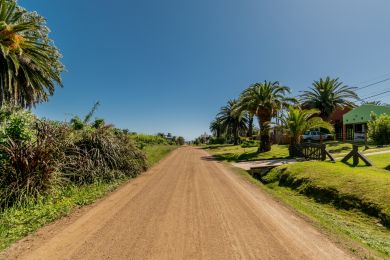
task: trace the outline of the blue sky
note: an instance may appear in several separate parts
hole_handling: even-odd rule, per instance
[[[102,103],[96,115],[120,127],[143,133],[169,132],[191,139],[208,130],[209,123],[222,105],[229,99],[237,97],[242,90],[252,83],[267,80],[277,80],[292,88],[294,94],[308,87],[314,79],[325,76],[340,77],[345,84],[360,86],[390,77],[390,1],[386,0],[235,0],[137,0],[88,1],[84,0],[18,0],[21,5],[46,17],[52,32],[51,36],[63,54],[67,72],[63,74],[65,88],[57,90],[48,103],[38,105],[36,112],[41,116],[61,120],[70,118],[72,114],[85,115],[97,99]],[[390,81],[358,91],[363,98],[390,89]],[[390,93],[377,98],[390,104]]]

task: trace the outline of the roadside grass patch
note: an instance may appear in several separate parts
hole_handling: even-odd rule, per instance
[[[271,151],[262,153],[257,153],[257,147],[252,147],[244,148],[239,145],[235,146],[229,145],[224,146],[220,146],[208,147],[205,148],[218,160],[223,161],[236,161],[253,160],[272,159],[287,158],[289,157],[288,146],[286,145],[272,145]]]
[[[167,145],[148,145],[143,148],[143,150],[146,155],[149,167],[150,166],[152,166],[162,159],[169,153],[178,147],[179,146]]]
[[[75,208],[93,203],[96,199],[100,198],[117,187],[129,179],[118,180],[109,183],[101,182],[80,186],[72,185],[67,187],[55,196],[50,196],[45,198],[41,198],[37,201],[20,205],[16,205],[10,208],[5,209],[0,215],[0,251],[4,249],[12,243],[21,238],[35,231],[42,226],[70,213]]]
[[[263,153],[257,153],[257,147],[243,147],[239,145],[210,145],[202,147],[206,149],[213,155],[215,159],[222,161],[250,161],[255,160],[276,159],[280,159],[289,158],[288,145],[272,145],[271,151]],[[343,156],[348,153],[352,150],[352,144],[334,141],[323,142],[327,145],[327,149],[331,151],[334,156]],[[386,151],[390,150],[390,147],[383,147],[369,146],[369,149],[365,150],[364,148],[364,144],[359,144],[359,150],[365,154],[369,153],[382,151]]]
[[[341,163],[317,162],[303,162],[285,166],[277,167],[261,178],[263,182],[268,184],[275,183],[280,186],[284,186],[292,188],[300,193],[310,197],[316,201],[322,203],[328,203],[343,209],[357,209],[371,216],[379,218],[384,226],[390,227],[390,174],[386,170],[373,167],[351,167]]]
[[[331,235],[332,239],[341,244],[355,254],[366,259],[374,259],[378,256],[370,252],[372,250],[384,258],[390,258],[390,234],[389,229],[380,224],[380,219],[369,216],[356,209],[346,210],[335,206],[331,204],[318,203],[315,199],[300,193],[289,187],[279,186],[278,182],[273,182],[266,185],[259,180],[255,179],[246,171],[238,168],[234,168],[236,172],[255,185],[268,192],[274,197],[295,209],[296,211],[310,219],[316,225]],[[356,245],[355,242],[347,242],[351,239],[359,243],[365,250],[363,250]]]

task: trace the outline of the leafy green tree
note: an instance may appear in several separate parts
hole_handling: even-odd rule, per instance
[[[357,89],[354,87],[350,87],[340,82],[338,78],[334,79],[327,77],[324,79],[321,78],[319,81],[314,81],[311,88],[303,93],[300,97],[302,104],[303,108],[314,108],[320,110],[321,114],[320,115],[324,120],[328,120],[330,116],[333,112],[339,108],[350,107],[354,107],[355,105],[354,101],[359,100],[359,98],[355,91]]]
[[[60,61],[61,55],[49,37],[49,28],[46,27],[44,18],[35,12],[29,12],[16,4],[16,0],[0,0],[0,102],[0,106],[7,104],[29,108],[40,102],[47,101],[49,96],[53,95],[57,84],[62,86],[61,73],[64,69]]]
[[[228,136],[232,137],[233,141],[233,142],[236,146],[239,142],[239,138],[240,134],[241,133],[247,130],[247,124],[248,120],[245,113],[241,111],[239,112],[236,111],[237,102],[239,101],[232,99],[234,100],[229,100],[227,105],[221,108],[221,109],[217,117],[220,121],[224,130],[227,134]]]
[[[210,126],[209,128],[212,133],[216,138],[220,138],[223,133],[223,126],[221,121],[220,118],[216,117],[210,124]]]
[[[272,82],[268,82],[266,81],[262,83],[255,83],[241,93],[239,102],[236,107],[236,110],[240,111],[244,110],[248,111],[249,115],[253,115],[257,117],[260,128],[260,144],[258,152],[265,152],[271,150],[270,135],[270,125],[272,118],[276,116],[278,111],[294,102],[294,99],[286,97],[286,94],[290,93],[290,89],[285,86],[281,86],[278,81]]]
[[[386,145],[390,144],[390,115],[384,114],[380,115],[372,114],[371,116],[372,118],[370,122],[368,122],[368,135],[370,139],[374,141],[377,145]]]
[[[328,122],[324,121],[321,117],[317,116],[320,112],[320,111],[316,109],[304,110],[298,107],[299,108],[289,107],[287,114],[281,118],[282,127],[283,126],[289,135],[291,139],[291,144],[299,144],[301,141],[301,136],[307,131],[314,128],[324,128],[330,130],[328,131],[333,131],[333,126]]]
[[[184,137],[180,136],[177,138],[177,144],[180,145],[184,145],[185,144],[185,140]]]

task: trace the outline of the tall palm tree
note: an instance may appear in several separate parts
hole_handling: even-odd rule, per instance
[[[319,81],[314,81],[311,88],[303,93],[300,97],[303,107],[308,108],[314,108],[320,110],[320,115],[324,120],[328,120],[330,116],[333,112],[339,108],[350,107],[354,107],[355,105],[353,101],[359,100],[359,98],[355,91],[357,89],[354,87],[350,87],[340,82],[338,78],[333,79],[329,77],[327,77],[324,79],[321,78]]]
[[[262,83],[255,83],[241,93],[239,104],[237,109],[240,110],[244,109],[251,115],[257,116],[260,128],[260,146],[257,152],[265,152],[271,150],[270,135],[270,125],[272,117],[276,116],[278,111],[284,107],[289,105],[295,100],[284,95],[290,93],[290,89],[285,86],[281,86],[278,81],[272,82],[268,82],[266,81]]]
[[[215,137],[220,138],[223,132],[223,126],[221,121],[220,118],[216,117],[210,124],[210,130]]]
[[[240,133],[241,133],[247,130],[247,122],[248,120],[246,116],[246,113],[242,112],[237,113],[235,109],[237,105],[237,100],[232,99],[234,100],[229,100],[227,105],[221,108],[221,109],[217,117],[220,121],[224,130],[228,136],[232,137],[235,145],[239,144],[239,139]]]
[[[320,112],[318,109],[303,110],[299,107],[295,108],[290,106],[286,115],[281,118],[282,127],[285,128],[291,139],[291,144],[299,144],[301,140],[300,137],[307,131],[314,128],[324,128],[330,130],[328,131],[333,131],[333,126],[328,122],[324,121],[321,117],[317,116]]]
[[[45,25],[45,19],[34,12],[29,12],[17,5],[16,0],[0,0],[0,102],[0,106],[7,104],[16,105],[24,107],[31,107],[40,102],[45,101],[54,93],[56,84],[61,85],[61,79],[60,75],[64,68],[60,61],[61,56],[58,50],[48,37],[49,30]]]

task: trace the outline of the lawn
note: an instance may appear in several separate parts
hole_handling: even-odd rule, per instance
[[[318,203],[314,198],[308,197],[288,187],[280,186],[276,183],[264,184],[250,176],[246,171],[236,168],[235,171],[246,179],[260,188],[265,190],[277,199],[282,201],[307,218],[315,225],[330,235],[335,242],[339,243],[352,252],[362,258],[369,259],[373,258],[372,250],[384,258],[389,258],[390,254],[390,234],[389,229],[379,224],[377,218],[369,216],[357,210],[347,210],[335,207],[331,204]],[[361,247],[370,249],[368,250],[361,250]],[[355,242],[350,241],[357,241],[360,246],[357,246]]]
[[[390,227],[390,175],[388,171],[374,167],[351,167],[342,163],[318,162],[304,162],[280,167],[273,170],[261,179],[266,183],[276,183],[280,186],[290,187],[299,192],[313,198],[322,203],[331,203],[338,207],[349,209],[353,208],[380,219],[383,225]]]
[[[225,145],[219,146],[210,146],[205,148],[218,160],[225,161],[231,161],[252,160],[273,159],[282,158],[286,158],[289,156],[288,147],[287,145],[273,145],[271,151],[259,154],[257,151],[258,147],[243,148],[240,146]]]
[[[368,167],[362,166],[352,167],[342,163],[320,162],[302,162],[278,167],[261,178],[261,183],[254,179],[249,174],[239,170],[247,178],[311,219],[329,232],[334,233],[350,238],[361,243],[365,246],[378,252],[388,259],[390,255],[390,172],[382,168],[389,163],[390,154],[372,155],[370,157],[378,167]],[[351,247],[352,251],[356,250]]]
[[[386,154],[382,154],[370,155],[366,157],[372,162],[375,167],[384,169],[390,171],[390,153],[384,153]]]
[[[273,145],[271,151],[259,154],[257,152],[257,147],[243,148],[239,145],[212,145],[210,146],[205,146],[204,149],[208,150],[217,160],[226,161],[248,161],[255,160],[272,159],[289,158],[288,145]],[[344,156],[352,150],[352,143],[348,143],[329,141],[331,142],[325,142],[327,148],[334,156],[342,158]],[[369,146],[369,149],[365,150],[364,144],[359,144],[359,150],[364,154],[375,152],[384,151],[390,151],[390,147],[383,147],[379,148],[375,146]]]
[[[156,163],[162,159],[169,153],[178,147],[179,146],[169,145],[148,145],[143,148],[143,150],[148,158],[148,162],[149,166],[153,166]]]

